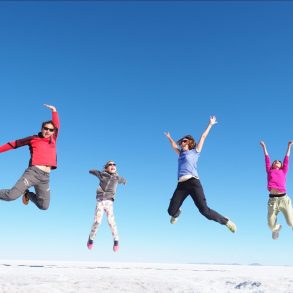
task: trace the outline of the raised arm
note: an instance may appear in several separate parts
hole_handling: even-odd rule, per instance
[[[267,150],[266,145],[264,142],[265,141],[260,141],[260,144],[263,150],[265,157],[265,163],[266,171],[268,172],[270,170],[271,166],[269,155]]]
[[[289,157],[290,156],[291,148],[291,147],[293,143],[293,141],[289,141],[288,144],[286,155],[287,156]]]
[[[179,155],[180,153],[180,151],[176,143],[172,138],[169,132],[164,132],[165,136],[166,136],[175,152]]]
[[[51,109],[52,115],[52,120],[54,124],[55,128],[57,128],[57,132],[56,130],[55,132],[56,137],[58,135],[58,131],[60,128],[60,122],[58,113],[56,107],[51,105],[45,104],[43,105],[48,108],[50,111]]]
[[[206,138],[210,131],[211,127],[217,123],[216,118],[215,116],[211,116],[209,120],[209,123],[207,127],[204,132],[203,132],[199,141],[196,147],[196,151],[199,152],[201,152],[202,149]]]
[[[264,141],[260,141],[260,144],[263,150],[265,156],[268,156],[268,154],[266,146]]]
[[[288,144],[287,149],[284,160],[283,161],[283,166],[282,168],[284,173],[287,173],[288,171],[289,164],[289,160],[291,149],[291,147],[293,143],[292,141],[289,141]]]

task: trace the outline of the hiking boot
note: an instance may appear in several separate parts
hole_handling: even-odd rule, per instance
[[[237,229],[236,225],[232,221],[228,219],[228,222],[226,224],[227,227],[231,232],[235,233]]]
[[[28,195],[29,191],[28,188],[23,195],[22,197],[22,201],[24,205],[28,205],[28,204],[30,200]]]
[[[118,240],[114,240],[113,251],[116,252],[119,250],[119,244]]]
[[[277,240],[279,236],[279,233],[282,227],[280,224],[278,224],[276,230],[275,228],[272,232],[272,238],[273,240]]]
[[[93,240],[92,240],[89,238],[88,237],[87,246],[90,251],[93,247]]]
[[[175,224],[177,222],[178,218],[181,213],[181,212],[180,208],[179,210],[176,217],[171,216],[170,222],[171,224]]]

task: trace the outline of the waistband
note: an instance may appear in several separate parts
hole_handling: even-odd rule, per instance
[[[106,201],[110,201],[114,202],[114,198],[104,198],[96,197],[97,201],[99,202]]]
[[[178,185],[185,186],[186,184],[188,185],[194,183],[192,182],[196,182],[196,184],[200,183],[200,182],[199,178],[197,178],[193,177],[185,181],[179,182],[178,181]]]
[[[185,176],[181,176],[178,180],[178,183],[185,182],[193,178],[197,179],[198,181],[199,179],[199,177],[191,175],[183,175]]]
[[[281,193],[283,194],[269,194],[270,199],[271,198],[280,197],[286,196],[286,193]]]
[[[30,169],[35,171],[39,174],[46,175],[46,176],[50,176],[50,173],[44,171],[35,166],[30,166],[26,169]]]

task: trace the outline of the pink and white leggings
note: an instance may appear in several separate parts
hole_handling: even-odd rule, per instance
[[[98,229],[102,221],[103,216],[104,212],[106,212],[108,223],[110,227],[114,240],[119,240],[117,227],[115,221],[113,207],[113,201],[111,200],[103,200],[99,201],[98,199],[95,211],[95,215],[94,222],[92,226],[89,238],[93,241],[95,237]]]

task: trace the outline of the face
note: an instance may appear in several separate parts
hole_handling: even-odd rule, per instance
[[[272,165],[272,168],[275,169],[280,169],[282,166],[281,162],[277,160],[275,160]]]
[[[52,136],[53,135],[55,130],[54,125],[53,125],[50,123],[46,124],[42,127],[42,128],[41,132],[44,138],[48,138]]]
[[[107,164],[107,168],[105,170],[109,173],[116,173],[116,166],[115,162],[110,162]]]
[[[189,145],[189,140],[185,138],[181,140],[180,145],[183,150],[188,150],[189,148],[188,143]]]

